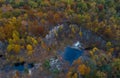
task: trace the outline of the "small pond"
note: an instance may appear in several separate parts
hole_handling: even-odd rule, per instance
[[[63,59],[67,61],[71,64],[72,64],[74,60],[78,59],[83,53],[84,51],[83,50],[79,50],[79,49],[67,46],[65,49],[63,56]]]

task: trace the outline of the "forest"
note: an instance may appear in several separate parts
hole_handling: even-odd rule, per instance
[[[0,0],[0,78],[120,78],[120,0]]]

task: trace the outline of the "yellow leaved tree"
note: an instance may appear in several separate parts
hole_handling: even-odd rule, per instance
[[[82,64],[78,66],[78,70],[81,75],[85,75],[90,73],[90,68],[84,64]]]
[[[34,38],[32,38],[32,42],[34,46],[38,44],[38,41]]]
[[[16,53],[19,53],[21,49],[21,47],[19,43],[20,42],[19,33],[15,30],[14,32],[13,30],[12,39],[10,39],[12,38],[8,39],[9,45],[7,46],[7,50],[8,52],[13,51]]]
[[[81,31],[80,30],[79,34],[81,38],[82,36],[83,35]]]
[[[67,74],[67,78],[78,78],[78,74],[73,72],[68,72]]]
[[[19,53],[21,49],[21,46],[17,44],[15,44],[14,47],[13,51],[16,53]]]
[[[106,45],[108,47],[109,47],[113,44],[111,42],[107,42]]]
[[[28,55],[32,55],[33,51],[33,49],[32,45],[28,44],[26,48],[27,48],[27,53]]]
[[[7,47],[7,51],[9,52],[13,50],[14,46],[13,44],[9,44]]]

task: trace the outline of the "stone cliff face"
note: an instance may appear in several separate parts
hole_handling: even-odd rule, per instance
[[[75,25],[77,24],[63,23],[65,24],[61,24],[57,26],[56,26],[50,30],[50,33],[45,36],[50,38],[49,39],[47,38],[45,39],[46,41],[51,40],[51,42],[49,41],[48,43],[54,43],[54,39],[57,39],[59,42],[59,40],[63,40],[64,38],[62,37],[65,37],[73,40],[74,41],[79,41],[84,44],[86,45],[86,47],[92,46],[93,48],[95,46],[102,49],[105,48],[106,43],[109,41],[114,45],[112,46],[118,46],[120,42],[119,40],[112,40],[107,38],[102,35],[96,33],[92,31],[87,29],[87,28],[82,27],[84,26]],[[72,33],[71,29],[72,27],[76,30],[75,31],[74,35],[73,32]],[[82,32],[82,36],[80,38],[79,32]],[[61,30],[58,28],[62,27],[62,29]],[[70,35],[72,34],[73,36],[71,37]],[[57,32],[57,37],[56,35]],[[71,28],[70,26],[71,26],[72,26]]]
[[[61,31],[58,29],[57,30],[55,28],[57,28],[61,26],[56,26],[56,27],[52,29],[51,31],[53,31],[53,32],[50,33],[46,36],[50,38],[48,39],[49,38],[44,39],[47,40],[45,41],[52,40],[47,43],[53,44],[51,42],[55,43],[54,42],[54,39],[57,39],[58,41],[63,39],[66,38],[72,39],[73,41],[79,41],[84,44],[87,46],[85,47],[94,46],[92,47],[96,46],[100,48],[104,48],[106,43],[106,41],[100,36],[96,34],[91,31],[86,29],[87,28],[83,28],[77,25],[73,24],[68,25],[66,24],[62,24],[62,28],[63,27]],[[74,34],[72,33],[71,29],[70,25],[71,26],[74,28],[75,28],[75,33]],[[82,32],[82,36],[79,35],[79,32]],[[70,37],[71,34],[73,34],[73,37],[73,38]],[[56,33],[57,31],[57,37],[56,35],[55,31]],[[55,29],[54,32],[53,30],[54,29]]]

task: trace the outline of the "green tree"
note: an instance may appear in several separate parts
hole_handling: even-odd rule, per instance
[[[38,3],[33,1],[29,1],[28,4],[33,8],[37,8],[38,7]]]

